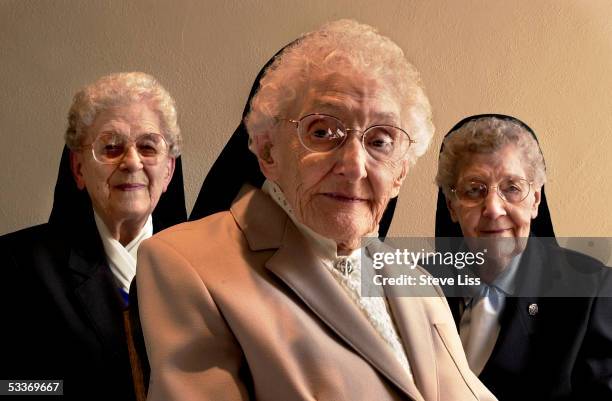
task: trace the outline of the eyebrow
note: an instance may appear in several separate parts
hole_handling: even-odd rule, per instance
[[[341,119],[343,123],[346,118],[352,114],[351,108],[344,103],[327,100],[316,100],[307,108],[312,111],[305,113],[300,118],[306,115],[316,113],[328,114]],[[380,111],[381,112],[371,112],[373,116],[374,125],[386,124],[387,125],[399,126],[400,122],[397,113]]]
[[[481,182],[486,184],[489,180],[484,178],[483,176],[475,174],[471,175],[468,175],[462,178],[460,181],[472,181]],[[526,178],[528,181],[528,178],[519,176],[520,175],[513,174],[509,174],[511,175],[504,175],[501,179],[501,180],[514,179],[521,179],[525,180]]]

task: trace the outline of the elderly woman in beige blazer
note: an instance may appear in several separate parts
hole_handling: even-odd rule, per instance
[[[361,253],[366,260],[377,243],[378,224],[390,198],[397,195],[411,165],[426,151],[433,132],[430,105],[419,83],[418,73],[406,60],[400,47],[371,28],[352,21],[340,20],[307,34],[283,50],[264,74],[245,120],[250,138],[250,146],[266,179],[262,189],[245,186],[229,210],[165,231],[143,244],[139,255],[138,280],[140,311],[151,368],[149,400],[328,400],[332,401],[437,400],[488,400],[495,399],[469,370],[448,306],[443,297],[361,297]]]

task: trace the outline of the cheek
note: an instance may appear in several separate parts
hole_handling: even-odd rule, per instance
[[[522,232],[519,234],[525,235],[529,233],[530,226],[531,222],[531,208],[520,208],[522,209],[517,209],[513,211],[510,215],[517,229]]]
[[[471,209],[465,209],[459,208],[457,213],[458,221],[463,231],[470,233],[475,233],[479,223],[481,215],[480,211],[475,208]]]
[[[109,180],[114,170],[105,168],[107,166],[101,166],[98,168],[87,168],[83,170],[83,177],[85,181],[85,185],[89,192],[93,192],[97,194],[108,193],[109,191]]]
[[[328,162],[327,158],[314,154],[309,153],[305,155],[298,155],[298,158],[289,159],[281,168],[280,183],[283,190],[292,193],[284,195],[294,196],[302,201],[306,200],[308,194],[316,192],[320,185],[330,173],[332,164]]]
[[[380,168],[372,168],[368,170],[368,181],[371,188],[372,194],[376,204],[379,205],[386,206],[393,193],[395,178],[392,172],[384,170]]]
[[[150,197],[153,199],[158,199],[161,195],[166,184],[166,170],[163,168],[155,170],[145,170],[149,183],[148,188]]]

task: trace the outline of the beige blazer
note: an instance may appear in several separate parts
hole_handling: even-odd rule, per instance
[[[313,255],[301,233],[284,212],[263,192],[250,188],[242,193],[229,212],[222,212],[197,221],[175,226],[156,235],[142,244],[139,251],[137,282],[141,318],[152,371],[148,397],[150,401],[188,400],[244,400],[251,399],[272,401],[311,400],[347,401],[426,400],[491,400],[495,399],[469,370],[451,314],[444,298],[436,297],[389,298],[389,303],[413,373],[412,379],[401,366],[389,347],[326,269]]]

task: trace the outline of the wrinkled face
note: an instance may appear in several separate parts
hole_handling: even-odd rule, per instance
[[[281,120],[273,134],[269,136],[271,142],[270,159],[260,158],[260,165],[266,177],[278,183],[299,220],[316,232],[337,242],[339,249],[354,249],[359,246],[360,237],[377,231],[379,222],[390,198],[397,195],[408,168],[407,160],[383,163],[372,158],[363,148],[360,138],[361,132],[349,136],[340,148],[326,153],[314,153],[304,148],[299,141],[295,125]],[[313,113],[324,113],[340,119],[346,127],[362,130],[376,124],[387,124],[401,127],[400,104],[391,92],[372,80],[357,75],[347,74],[343,76],[336,75],[324,80],[314,81],[285,117],[296,120]]]
[[[528,196],[522,201],[516,204],[505,201],[500,197],[495,189],[490,189],[486,199],[478,206],[465,206],[453,196],[447,203],[453,220],[460,224],[464,237],[493,238],[514,238],[514,241],[501,240],[497,242],[521,244],[516,251],[523,251],[525,241],[517,241],[516,238],[525,238],[529,236],[531,220],[537,216],[540,199],[540,189],[532,184]],[[509,178],[522,178],[530,181],[522,162],[520,152],[514,145],[508,145],[494,153],[477,153],[466,155],[459,165],[459,171],[457,183],[473,180],[484,183],[490,188],[497,185],[503,180]]]
[[[144,165],[133,144],[127,150],[119,164],[101,164],[94,159],[90,148],[86,147],[77,152],[73,152],[71,158],[73,174],[79,188],[87,190],[95,210],[108,226],[127,221],[144,222],[153,211],[161,195],[167,188],[174,170],[174,159],[166,156],[155,165]],[[97,115],[91,126],[87,129],[82,145],[90,145],[100,133],[118,133],[134,138],[144,133],[162,133],[159,117],[146,103],[133,103],[126,106],[119,106],[104,110]]]

